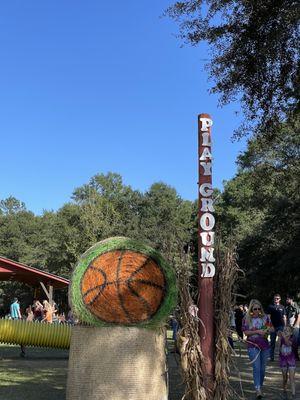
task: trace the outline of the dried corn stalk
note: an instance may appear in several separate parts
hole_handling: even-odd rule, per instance
[[[234,390],[229,383],[230,371],[233,368],[232,351],[228,341],[228,337],[230,330],[230,311],[232,308],[232,298],[234,286],[241,271],[238,266],[236,252],[234,246],[230,246],[221,252],[219,244],[216,248],[217,263],[216,264],[216,274],[214,278],[215,312],[215,343],[216,347],[215,354],[215,382],[214,399],[219,400],[231,400],[241,398]]]
[[[173,260],[173,263],[176,267],[178,277],[179,293],[179,311],[181,328],[178,333],[177,340],[177,346],[180,352],[181,358],[181,365],[186,389],[182,400],[226,400],[243,399],[243,392],[242,397],[231,387],[229,379],[231,369],[237,369],[233,362],[232,351],[228,341],[228,336],[230,329],[230,311],[232,307],[233,291],[241,271],[238,266],[235,248],[232,244],[224,250],[220,250],[219,243],[216,247],[216,274],[214,278],[214,283],[215,313],[214,317],[215,327],[215,378],[214,393],[210,393],[205,386],[205,376],[203,375],[204,365],[204,357],[201,348],[199,333],[199,325],[201,322],[197,316],[197,308],[194,303],[191,293],[196,290],[190,284],[192,273],[192,263],[190,254],[181,254],[177,260]]]
[[[190,254],[182,254],[178,263],[177,264],[177,268],[179,291],[179,304],[180,324],[181,328],[178,333],[177,338],[177,344],[181,357],[181,364],[183,376],[185,384],[185,393],[182,400],[207,400],[208,398],[206,390],[204,386],[204,378],[202,372],[202,368],[204,360],[201,350],[199,334],[199,320],[197,316],[197,308],[194,303],[191,294],[191,289],[190,280],[192,273],[192,264]]]

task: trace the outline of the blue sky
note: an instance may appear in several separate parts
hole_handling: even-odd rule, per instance
[[[218,109],[218,97],[209,94],[210,83],[204,65],[209,56],[207,46],[195,47],[184,46],[176,36],[178,26],[167,18],[160,17],[172,0],[116,0],[112,2],[72,0],[11,0],[0,4],[0,133],[1,137],[0,200],[12,195],[26,203],[27,208],[39,214],[43,209],[56,210],[69,200],[74,189],[87,182],[93,175],[110,171],[121,173],[125,183],[144,192],[153,182],[162,181],[174,187],[183,198],[193,200],[197,198],[197,115],[202,112],[211,114],[214,121],[213,132],[214,186],[221,188],[223,180],[231,179],[236,170],[235,159],[245,142],[231,143],[231,135],[241,120],[234,112],[240,111],[238,103]]]

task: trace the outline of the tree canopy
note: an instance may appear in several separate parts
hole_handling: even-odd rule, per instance
[[[239,170],[236,176],[225,185],[225,189],[217,207],[218,218],[222,233],[227,238],[233,236],[238,245],[239,263],[247,275],[241,287],[244,294],[259,297],[265,300],[275,291],[283,293],[291,292],[295,295],[299,293],[300,278],[298,262],[300,254],[300,192],[299,187],[300,165],[300,119],[292,125],[283,124],[273,139],[272,143],[266,142],[264,138],[255,138],[250,141],[247,149],[238,159]]]
[[[249,0],[209,0],[205,2],[201,0],[186,0],[177,2],[165,12],[179,23],[181,38],[192,45],[197,45],[203,41],[209,42],[211,50],[211,58],[208,68],[215,83],[212,91],[221,94],[221,103],[224,104],[237,99],[241,100],[246,118],[248,122],[256,121],[259,135],[263,131],[269,133],[272,127],[285,120],[299,110],[300,51],[300,28],[299,24],[300,10],[300,3],[295,0],[267,0],[263,1]],[[241,136],[245,131],[239,130]]]

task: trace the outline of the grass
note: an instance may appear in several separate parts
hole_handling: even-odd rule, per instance
[[[31,347],[26,349],[26,358],[20,358],[20,346],[0,345],[0,400],[34,400],[38,399],[49,400],[61,400],[65,399],[66,393],[66,386],[68,359],[68,351],[64,350],[35,348]]]
[[[39,399],[46,400],[65,400],[66,394],[68,359],[68,351],[64,350],[38,348],[30,347],[26,349],[26,358],[20,358],[20,346],[4,345],[0,344],[0,400],[35,400]],[[183,394],[177,361],[174,354],[168,354],[168,362],[170,381],[170,393],[169,400],[180,400]],[[167,331],[168,343],[168,347],[172,349],[173,345],[171,338],[173,332]]]
[[[0,400],[65,400],[66,391],[68,360],[68,351],[64,350],[37,348],[32,347],[26,349],[26,358],[20,358],[20,346],[0,345]],[[236,342],[236,354],[235,358],[240,371],[244,389],[245,398],[251,400],[254,398],[254,393],[252,379],[252,370],[247,356],[247,352],[243,343],[239,348]],[[281,383],[281,374],[277,361],[268,365],[265,391],[269,400],[278,400],[282,398]],[[170,391],[169,400],[180,400],[182,393],[181,379],[178,366],[179,360],[178,356],[173,353],[168,353],[168,360]],[[231,380],[235,387],[239,388],[239,378],[236,371],[232,371],[232,376]],[[298,362],[297,375],[297,400],[300,400],[300,387],[299,364]],[[169,349],[173,349],[173,344],[171,338],[171,331],[168,331],[168,345]]]

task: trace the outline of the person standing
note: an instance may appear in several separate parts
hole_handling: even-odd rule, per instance
[[[291,326],[287,325],[282,332],[278,332],[278,335],[280,338],[279,364],[282,371],[283,383],[283,389],[286,396],[288,377],[289,376],[291,388],[292,395],[292,399],[295,399],[295,379],[296,359],[293,350],[294,337],[293,336],[293,329]]]
[[[43,303],[44,309],[43,307],[44,313],[44,317],[42,321],[42,322],[53,323],[53,314],[57,311],[54,306],[50,304],[47,300],[44,300]]]
[[[281,299],[281,297],[279,294],[275,294],[273,298],[273,303],[269,305],[266,311],[266,313],[270,315],[271,321],[274,328],[274,332],[271,333],[271,344],[270,357],[270,361],[274,361],[274,356],[275,350],[276,340],[278,333],[278,332],[282,332],[286,324],[286,311],[284,306],[280,303]]]
[[[233,309],[231,309],[229,313],[229,318],[230,328],[228,334],[228,341],[232,349],[234,349],[233,332],[237,331],[236,330],[235,319],[235,314]]]
[[[13,320],[17,320],[22,319],[22,317],[20,309],[20,305],[18,299],[19,298],[14,298],[12,303],[10,306],[10,313],[11,317]],[[21,357],[25,357],[25,346],[21,344],[20,346],[21,348]]]
[[[239,337],[239,338],[243,340],[242,322],[245,314],[243,309],[243,305],[239,305],[235,310],[235,321],[236,331]]]
[[[286,299],[286,305],[287,325],[293,327],[293,351],[295,355],[296,360],[299,360],[298,349],[299,336],[300,316],[300,310],[298,305],[294,300],[293,296],[287,294]]]
[[[269,352],[270,348],[268,340],[268,334],[274,330],[269,316],[265,314],[261,304],[258,300],[252,299],[249,305],[249,309],[243,320],[242,330],[247,337],[248,354],[253,368],[253,377],[257,400],[262,398],[262,388],[264,381],[267,361],[269,356]]]
[[[32,322],[34,318],[34,316],[31,305],[29,305],[26,309],[26,316],[27,314],[26,321],[28,322]]]
[[[44,315],[43,310],[43,306],[40,302],[39,300],[35,299],[32,307],[34,316],[34,320],[40,322],[43,320]]]
[[[14,298],[13,301],[10,306],[10,314],[12,319],[15,320],[20,319],[22,318],[20,310],[20,306],[18,300],[18,298]]]

